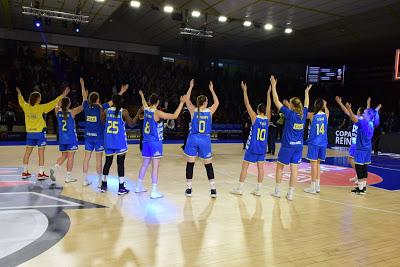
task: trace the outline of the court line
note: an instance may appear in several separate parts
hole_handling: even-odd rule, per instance
[[[42,197],[51,199],[59,202],[63,202],[64,204],[51,205],[47,205],[19,206],[4,207],[0,207],[0,210],[11,209],[20,209],[35,208],[39,208],[58,207],[70,207],[83,206],[82,204],[69,201],[64,199],[51,196],[35,192],[3,192],[5,193],[0,193],[0,195],[14,195],[29,194],[33,194]]]
[[[344,203],[344,202],[337,201],[309,196],[302,194],[294,193],[294,195],[305,198],[313,199],[323,201],[328,203],[339,204],[345,206],[351,207],[360,208],[373,211],[377,211],[387,213],[393,214],[400,215],[400,212],[376,208],[372,208],[358,205]],[[235,177],[231,175],[227,172],[223,172],[216,170],[215,166],[213,170],[222,175],[227,176],[234,179],[238,179],[238,177]],[[257,183],[251,182],[245,182],[247,183],[255,185]],[[256,175],[250,174],[254,176]]]
[[[395,171],[400,172],[400,170],[399,169],[395,169],[383,167],[378,166],[374,165],[370,165],[370,167],[382,169]]]

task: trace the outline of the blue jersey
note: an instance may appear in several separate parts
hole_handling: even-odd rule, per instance
[[[198,112],[198,109],[196,109],[192,118],[190,126],[190,134],[194,134],[209,135],[211,134],[212,126],[212,116],[210,110],[208,109]]]
[[[91,107],[89,105],[87,101],[83,101],[83,108],[85,115],[85,136],[90,137],[97,137],[101,139],[103,138],[104,129],[104,125],[100,118],[101,114],[101,111],[99,106],[95,105]],[[109,104],[106,103],[102,105],[103,109],[105,109],[109,108]]]
[[[372,149],[372,139],[374,131],[374,123],[373,121],[369,121],[365,119],[358,117],[358,122],[354,124],[357,125],[358,129],[357,135],[356,146],[356,150],[360,150],[371,151]]]
[[[288,147],[295,146],[303,146],[304,131],[304,127],[306,122],[308,110],[305,107],[303,110],[303,116],[301,116],[297,113],[284,106],[279,111],[284,114],[285,118],[285,122],[282,139],[282,146]]]
[[[255,121],[250,129],[250,131],[246,146],[246,150],[250,151],[251,153],[258,154],[265,154],[267,149],[268,125],[269,126],[268,118],[264,118],[257,116]]]
[[[357,135],[358,130],[358,126],[357,124],[353,124],[352,131],[352,145],[356,145]],[[362,117],[360,116],[355,116],[359,119],[362,119]]]
[[[59,144],[76,144],[77,142],[77,136],[76,132],[75,121],[73,117],[72,116],[71,112],[67,111],[67,118],[65,119],[62,111],[58,111],[60,112],[57,112],[58,132],[59,138]]]
[[[320,146],[327,146],[328,144],[327,132],[328,124],[328,119],[325,113],[324,112],[320,112],[316,114],[315,113],[311,122],[311,123],[309,131],[309,139],[308,143],[309,145]]]
[[[122,116],[123,108],[115,115],[115,107],[112,107],[105,110],[106,115],[104,135],[104,147],[107,149],[114,149],[116,150],[127,147],[127,140],[125,127],[125,123]]]
[[[144,111],[143,132],[143,141],[149,142],[150,141],[159,141],[163,140],[163,124],[161,120],[158,122],[155,121],[155,111],[154,109],[146,108]]]

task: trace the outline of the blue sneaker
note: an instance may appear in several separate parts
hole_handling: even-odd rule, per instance
[[[125,183],[120,183],[119,186],[118,195],[122,195],[130,193],[129,192],[129,191],[127,188],[126,190]]]

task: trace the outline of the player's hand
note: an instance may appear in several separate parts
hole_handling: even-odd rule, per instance
[[[379,104],[376,109],[378,111],[382,108],[382,104]]]
[[[144,95],[142,90],[139,90],[139,94],[142,98]]]
[[[367,105],[370,106],[371,101],[371,97],[368,97],[367,100]]]
[[[272,75],[270,77],[270,83],[273,88],[276,88],[277,83],[277,79]]]
[[[68,85],[63,92],[62,95],[64,97],[66,97],[70,92],[70,88]]]
[[[241,81],[241,87],[243,91],[243,92],[247,92],[247,84],[245,82]]]
[[[21,96],[21,92],[19,87],[16,87],[16,90],[19,96],[20,94]]]
[[[335,97],[336,102],[341,103],[342,103],[342,97],[338,96]]]
[[[185,95],[184,95],[180,97],[180,101],[181,103],[185,103],[186,101],[187,96]]]
[[[84,80],[81,76],[80,81],[80,85],[83,86],[84,86]]]
[[[323,107],[326,107],[327,105],[327,101],[323,100]]]
[[[310,84],[306,87],[305,91],[308,93],[312,87],[312,84]]]
[[[290,102],[288,100],[284,99],[283,102],[283,104],[287,107],[291,106],[290,105]]]
[[[350,110],[351,108],[351,103],[347,102],[345,105],[346,108]]]
[[[120,94],[122,95],[123,94],[128,90],[129,86],[129,84],[125,84],[121,86]]]
[[[214,91],[214,87],[212,81],[210,81],[209,84],[209,89],[210,91]]]
[[[191,79],[190,84],[190,88],[191,90],[194,86],[194,79]]]

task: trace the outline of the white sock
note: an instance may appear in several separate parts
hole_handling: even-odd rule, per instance
[[[275,192],[278,193],[280,192],[280,183],[276,183],[275,188]]]
[[[26,173],[28,168],[28,164],[23,164],[23,172]]]
[[[119,177],[119,182],[120,184],[124,183],[125,180],[124,177]]]
[[[44,166],[39,166],[39,174],[43,174],[44,172]]]
[[[216,189],[215,184],[215,183],[214,179],[210,180],[209,179],[210,188],[212,189]]]
[[[152,191],[155,192],[157,191],[157,184],[152,184]]]
[[[102,180],[102,174],[97,174],[98,178],[98,181],[101,182]]]
[[[90,180],[88,178],[88,173],[83,173],[85,181],[86,181]]]
[[[243,186],[244,186],[244,182],[239,182],[238,185],[238,189],[241,190],[242,190]]]
[[[142,188],[143,186],[143,180],[138,178],[137,183],[137,188]]]
[[[313,190],[315,190],[316,186],[316,182],[314,182],[312,181],[310,185],[310,188]]]
[[[319,187],[320,187],[320,179],[316,179],[315,183],[316,181],[316,186]]]
[[[363,181],[358,183],[358,187],[361,191],[362,190],[364,186],[364,182]]]
[[[103,175],[102,180],[103,182],[107,182],[107,175]]]
[[[289,187],[288,195],[289,193],[289,195],[293,195],[294,191],[295,188],[293,187]]]
[[[256,190],[260,190],[262,186],[262,183],[257,183],[256,188]]]
[[[53,167],[54,170],[58,170],[60,167],[60,165],[56,163]]]
[[[192,181],[188,181],[186,182],[187,188],[191,189],[192,187]]]
[[[363,183],[363,187],[366,187],[367,183],[367,181],[364,181]]]
[[[67,170],[66,177],[67,178],[71,178],[71,172],[68,172]]]

